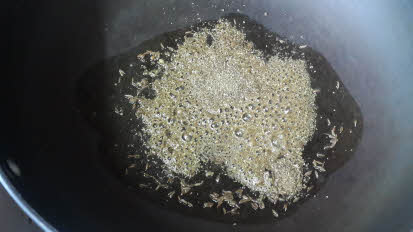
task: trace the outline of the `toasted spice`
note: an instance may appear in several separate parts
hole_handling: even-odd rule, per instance
[[[275,203],[281,195],[290,200],[306,187],[303,183],[303,168],[305,163],[302,157],[304,146],[314,133],[316,120],[315,93],[310,84],[310,80],[305,61],[296,59],[273,57],[264,60],[263,54],[254,48],[253,44],[245,39],[245,34],[227,21],[221,20],[211,29],[206,28],[188,33],[176,50],[171,48],[170,60],[162,60],[159,52],[148,51],[137,56],[140,61],[148,60],[157,66],[154,70],[145,70],[143,74],[151,78],[157,77],[150,85],[157,97],[145,98],[140,95],[124,97],[139,105],[135,115],[142,119],[145,126],[144,131],[149,137],[145,144],[149,149],[149,153],[158,157],[163,161],[165,171],[170,174],[190,178],[194,176],[200,171],[204,163],[211,162],[220,166],[229,177],[252,190],[260,193],[260,201],[255,200],[250,204],[255,208],[264,208],[263,197]],[[224,192],[222,196],[211,194],[211,199],[219,206],[224,202],[235,207],[232,193]],[[193,186],[181,186],[181,195],[188,193]],[[213,176],[207,169],[206,176]],[[240,202],[246,203],[247,199],[242,198]],[[219,183],[219,174],[216,178]]]

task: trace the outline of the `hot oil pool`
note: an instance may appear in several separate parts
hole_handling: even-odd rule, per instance
[[[127,53],[104,61],[91,69],[79,83],[79,106],[82,112],[103,135],[102,148],[103,163],[131,190],[163,207],[176,209],[181,212],[222,221],[252,223],[280,218],[288,214],[319,190],[328,175],[344,164],[354,152],[362,134],[362,120],[359,108],[328,63],[322,56],[305,45],[294,45],[242,15],[231,15],[216,21],[209,21],[180,30],[163,34],[144,43]]]

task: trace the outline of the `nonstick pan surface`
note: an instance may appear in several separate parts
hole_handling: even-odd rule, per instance
[[[7,15],[9,46],[8,72],[2,85],[6,103],[3,110],[2,168],[1,181],[20,204],[45,230],[74,231],[127,231],[134,230],[211,231],[270,231],[407,231],[412,228],[413,205],[409,199],[413,196],[412,177],[413,123],[411,119],[413,90],[411,78],[413,55],[411,16],[412,6],[408,1],[363,3],[355,1],[322,1],[307,3],[299,1],[124,1],[74,1],[66,2],[44,1],[12,3]],[[105,137],[83,116],[76,101],[79,81],[90,68],[105,59],[123,54],[141,43],[165,32],[177,30],[204,20],[214,20],[231,13],[239,12],[295,43],[306,44],[324,56],[357,103],[363,116],[363,133],[357,149],[349,161],[328,177],[316,197],[306,201],[289,216],[275,222],[241,224],[234,228],[232,224],[187,215],[139,197],[124,186],[100,161],[103,153],[98,146]],[[11,167],[11,161],[19,168],[20,174]]]

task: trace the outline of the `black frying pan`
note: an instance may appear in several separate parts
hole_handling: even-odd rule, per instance
[[[143,145],[147,138],[139,135],[145,126],[125,95],[136,96],[137,90],[131,83],[138,83],[145,78],[150,84],[160,77],[149,78],[143,74],[142,65],[150,70],[156,67],[149,61],[137,59],[137,54],[142,54],[148,51],[160,52],[162,59],[167,62],[171,59],[163,55],[166,47],[177,49],[177,45],[183,42],[185,36],[206,27],[212,28],[217,21],[209,20],[173,31],[164,33],[146,41],[124,53],[104,60],[86,71],[77,84],[77,110],[102,137],[99,147],[102,159],[95,161],[100,163],[131,191],[135,192],[142,198],[169,209],[173,209],[187,215],[227,223],[249,224],[254,223],[270,223],[274,221],[271,209],[277,210],[281,218],[291,215],[306,199],[296,202],[288,201],[287,213],[283,202],[273,205],[268,202],[266,208],[257,212],[247,204],[241,206],[236,215],[222,213],[222,206],[211,209],[202,209],[203,202],[211,202],[210,193],[220,193],[224,190],[233,192],[243,187],[229,178],[220,166],[209,163],[205,164],[214,170],[214,178],[205,178],[203,170],[191,179],[185,179],[189,183],[204,183],[191,189],[191,193],[181,197],[195,205],[194,209],[182,206],[176,198],[181,192],[179,178],[170,184],[172,188],[157,188],[158,183],[144,174],[152,176],[162,183],[166,183],[167,179],[160,165],[162,161],[153,156],[147,156],[147,148]],[[353,156],[362,137],[363,119],[359,106],[343,84],[331,66],[323,56],[312,49],[287,42],[285,38],[268,30],[262,25],[237,12],[220,18],[229,22],[245,33],[246,39],[254,44],[255,49],[260,50],[264,57],[277,56],[283,59],[298,59],[305,60],[313,89],[319,91],[315,100],[317,107],[317,129],[311,139],[304,148],[303,155],[305,162],[309,164],[302,172],[313,171],[313,160],[323,161],[327,172],[312,175],[307,186],[312,186],[310,190],[302,190],[307,199],[315,196],[325,183],[328,176],[346,163]],[[156,97],[156,92],[148,85],[138,95],[143,98],[152,99]],[[331,145],[331,140],[325,135],[335,133],[339,141],[332,149],[323,149]],[[258,198],[257,194],[245,188],[243,193]],[[173,191],[177,193],[172,198],[167,194]],[[326,157],[318,158],[316,153],[321,153]],[[142,184],[150,188],[138,187]]]
[[[130,1],[112,2],[75,1],[67,2],[37,1],[12,5],[7,21],[10,29],[10,73],[3,92],[7,94],[2,145],[2,182],[13,196],[44,230],[77,231],[118,231],[141,230],[208,231],[212,230],[227,231],[234,230],[232,224],[183,213],[141,197],[126,187],[101,160],[104,153],[99,147],[106,136],[92,126],[79,109],[78,98],[79,81],[90,68],[107,58],[124,54],[143,42],[167,31],[173,31],[198,22],[198,16],[203,20],[213,20],[239,9],[242,14],[293,42],[307,44],[324,56],[360,107],[363,118],[363,133],[358,148],[350,160],[327,178],[315,197],[302,203],[289,215],[278,221],[239,224],[235,229],[243,231],[306,231],[405,231],[411,228],[412,205],[409,200],[413,192],[409,185],[412,148],[413,124],[409,116],[413,112],[409,97],[413,95],[409,75],[412,71],[411,18],[409,14],[412,4],[378,2],[373,5],[365,5],[353,2],[331,2],[305,3],[298,1],[248,1],[202,2],[182,1]]]

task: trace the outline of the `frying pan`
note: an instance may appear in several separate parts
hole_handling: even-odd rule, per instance
[[[308,3],[301,1],[131,1],[77,1],[61,2],[41,0],[34,2],[20,1],[6,4],[6,54],[8,58],[5,81],[1,85],[5,95],[2,116],[1,164],[0,181],[10,194],[29,216],[45,231],[133,231],[147,230],[164,231],[230,231],[234,230],[249,231],[407,231],[413,228],[412,179],[413,123],[411,118],[413,107],[409,100],[413,93],[411,74],[413,70],[412,19],[413,4],[407,1],[378,1],[366,3],[355,1],[320,1]],[[353,156],[345,165],[329,176],[315,197],[304,202],[290,216],[271,222],[233,225],[184,214],[136,196],[100,163],[102,152],[98,146],[103,137],[79,112],[76,101],[77,85],[85,71],[103,59],[119,55],[160,34],[197,23],[199,19],[213,20],[232,12],[240,12],[293,42],[307,44],[326,58],[360,107],[363,117],[363,134],[359,145]]]

